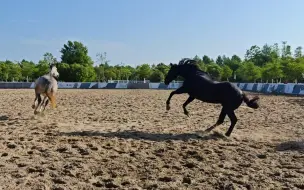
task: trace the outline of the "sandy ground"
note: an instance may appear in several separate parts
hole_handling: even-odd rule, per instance
[[[187,99],[187,95],[177,95],[172,98],[170,111],[166,112],[165,103],[170,91],[156,90],[65,90],[59,89],[58,96],[58,108],[53,111],[49,105],[44,114],[34,116],[31,106],[33,101],[33,90],[7,90],[1,89],[0,140],[0,188],[5,189],[105,189],[109,188],[124,189],[282,189],[304,189],[304,98],[276,96],[260,96],[261,107],[258,111],[241,107],[236,112],[239,121],[230,138],[223,136],[230,124],[228,117],[224,124],[218,127],[213,131],[200,137],[196,135],[196,131],[204,130],[216,122],[220,111],[220,106],[201,102],[196,100],[187,107],[191,115],[190,119],[182,113],[182,103]]]

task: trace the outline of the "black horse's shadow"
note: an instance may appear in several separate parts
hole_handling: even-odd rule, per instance
[[[293,98],[295,99],[291,99],[287,100],[288,103],[293,104],[297,104],[301,106],[304,106],[304,98]]]
[[[65,136],[99,136],[109,138],[118,138],[127,139],[142,140],[146,140],[159,142],[172,140],[176,140],[187,141],[192,139],[193,140],[210,140],[225,139],[227,138],[223,135],[217,132],[212,132],[199,134],[195,133],[172,134],[168,133],[151,133],[133,130],[127,130],[123,131],[111,132],[89,131],[85,131],[67,132],[61,132],[60,135]]]
[[[277,144],[276,150],[279,151],[293,151],[304,152],[304,140],[300,141],[289,141],[281,143],[278,146]]]

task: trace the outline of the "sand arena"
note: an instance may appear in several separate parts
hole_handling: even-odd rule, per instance
[[[223,135],[227,130],[230,123],[228,116],[225,123],[214,130],[200,138],[194,132],[204,130],[216,122],[221,106],[201,102],[196,100],[187,106],[192,117],[187,117],[183,114],[182,105],[188,95],[175,95],[171,101],[171,110],[167,112],[165,103],[170,91],[164,90],[58,90],[57,98],[58,108],[52,111],[49,105],[43,115],[34,115],[31,106],[34,99],[34,89],[15,90],[1,89],[0,140],[0,188],[7,189],[103,189],[111,188],[122,189],[304,189],[304,99],[298,97],[272,96],[260,95],[260,109],[254,110],[240,107],[235,113],[239,120],[230,138]]]

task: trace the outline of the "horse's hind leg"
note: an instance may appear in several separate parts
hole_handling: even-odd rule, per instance
[[[36,105],[36,101],[38,97],[36,93],[35,95],[35,99],[34,102],[32,106],[32,109],[35,109]]]
[[[233,110],[232,110],[228,112],[227,113],[227,114],[231,121],[231,124],[228,130],[228,131],[224,134],[229,137],[231,134],[235,125],[237,122],[237,118]]]
[[[49,99],[47,99],[45,103],[43,111],[44,111],[49,102]]]
[[[45,95],[41,103],[39,111],[40,113],[43,105],[44,108],[43,111],[45,110],[45,100],[47,99],[47,95],[46,97]]]
[[[221,111],[218,119],[216,123],[217,124],[215,124],[207,129],[205,130],[208,132],[212,130],[219,125],[221,125],[223,123],[226,116],[226,111],[225,113],[224,106]]]
[[[38,104],[35,109],[34,114],[35,114],[39,113],[37,111],[37,109],[41,104],[42,99],[41,101],[41,95],[40,94],[36,94],[36,96],[38,100]]]

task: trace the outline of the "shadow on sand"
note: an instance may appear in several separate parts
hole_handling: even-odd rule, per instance
[[[191,139],[194,140],[210,140],[225,139],[227,138],[223,135],[217,132],[204,133],[200,132],[196,133],[172,134],[168,133],[150,133],[132,130],[124,130],[126,131],[110,132],[89,131],[65,132],[61,132],[60,135],[65,136],[99,136],[109,138],[121,138],[125,139],[144,140],[154,141],[158,142],[172,140],[179,140],[186,141]]]
[[[293,104],[297,104],[301,106],[304,106],[304,98],[296,98],[294,99],[290,99],[286,100],[288,103]]]
[[[276,148],[277,151],[295,151],[304,152],[304,140],[300,141],[290,141],[284,142],[278,145]]]
[[[0,121],[10,120],[9,119],[9,117],[4,115],[5,116],[0,116]]]

